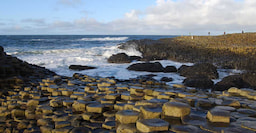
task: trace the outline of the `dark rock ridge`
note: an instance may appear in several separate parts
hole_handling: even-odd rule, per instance
[[[204,76],[210,79],[217,79],[219,76],[217,71],[217,67],[209,63],[198,63],[192,66],[188,66],[184,65],[179,68],[178,71],[179,72],[181,76],[188,77],[194,77],[199,75],[200,76]]]
[[[140,71],[155,72],[162,72],[164,71],[164,67],[160,64],[162,63],[156,62],[154,63],[138,63],[130,65],[127,69],[130,70],[136,71]]]
[[[163,49],[162,45],[164,45],[163,43],[157,40],[144,39],[142,40],[134,40],[128,41],[125,43],[120,44],[119,47],[120,49],[124,49],[127,50],[131,48],[132,47],[138,51],[142,52],[143,60],[151,61],[152,60],[158,60],[167,59],[168,55],[166,49]]]
[[[74,70],[80,71],[85,70],[92,69],[96,69],[96,67],[89,66],[77,65],[71,65],[70,64],[69,69]]]
[[[128,70],[139,71],[154,72],[164,72],[166,73],[177,72],[177,68],[174,66],[167,66],[164,68],[161,63],[157,62],[152,63],[148,62],[144,63],[136,63],[131,65],[127,68]]]
[[[139,60],[142,58],[138,56],[128,56],[127,54],[123,53],[117,53],[119,54],[115,54],[108,58],[108,62],[111,63],[129,63],[133,61],[134,60]]]
[[[157,62],[152,63],[148,62],[144,63],[136,63],[131,65],[127,68],[128,70],[139,71],[154,72],[163,72],[168,73],[173,72],[177,72],[177,68],[174,66],[167,66],[164,68],[161,63]]]
[[[29,82],[34,82],[31,80],[37,80],[49,77],[56,75],[55,73],[46,69],[42,67],[30,64],[15,57],[8,55],[4,52],[4,48],[0,46],[0,86],[1,90],[4,89],[9,89],[17,84],[25,84]]]

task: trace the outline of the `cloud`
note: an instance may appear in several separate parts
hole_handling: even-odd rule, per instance
[[[78,18],[74,20],[66,21],[60,20],[46,23],[43,19],[29,19],[23,20],[23,22],[40,23],[44,25],[40,31],[55,34],[187,34],[190,32],[193,34],[207,34],[209,30],[213,34],[222,34],[224,31],[229,32],[251,31],[255,31],[256,19],[255,15],[256,9],[256,1],[252,0],[156,0],[155,5],[149,7],[145,10],[137,10],[135,9],[125,13],[123,17],[107,22],[102,22],[94,18],[82,17],[84,18]],[[71,6],[75,6],[81,2],[81,0],[59,0],[60,3]]]
[[[237,1],[237,0],[171,0],[156,0],[156,5],[148,8],[144,11],[132,10],[126,13],[123,18],[120,18],[107,23],[100,22],[95,19],[81,19],[73,21],[73,27],[84,29],[87,32],[91,32],[100,31],[104,34],[105,33],[132,34],[187,34],[192,31],[195,34],[207,34],[208,31],[212,31],[218,33],[222,33],[227,30],[231,31],[252,30],[256,29],[251,29],[256,23],[256,18],[254,17],[256,10],[256,1],[248,0]]]

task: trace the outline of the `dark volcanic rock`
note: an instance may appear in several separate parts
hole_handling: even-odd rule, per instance
[[[249,87],[249,84],[242,79],[244,78],[240,75],[230,75],[232,76],[228,76],[224,78],[219,82],[214,85],[213,89],[218,91],[222,91],[227,90],[231,87],[244,88]]]
[[[169,82],[173,81],[173,78],[169,77],[164,77],[160,79],[162,80],[160,81]]]
[[[195,77],[190,77],[186,78],[183,82],[186,86],[199,88],[204,89],[211,88],[214,84],[214,82],[206,76],[193,76]]]
[[[1,45],[0,47],[0,57],[3,56],[5,56],[6,55],[4,51],[4,49]]]
[[[55,73],[50,71],[46,69],[45,68],[30,64],[19,59],[15,57],[10,56],[5,54],[3,47],[0,46],[0,89],[12,89],[12,86],[14,86],[14,84],[17,84],[29,82],[34,82],[31,80],[37,80],[49,77],[56,75]]]
[[[89,66],[75,65],[71,65],[70,64],[69,69],[74,70],[81,71],[82,70],[95,69],[96,67]]]
[[[163,66],[158,62],[154,62],[156,63],[138,63],[130,65],[130,66],[126,69],[136,71],[140,71],[155,72],[163,72],[164,70]]]
[[[131,61],[130,57],[126,54],[124,53],[117,53],[119,54],[112,55],[108,60],[109,63],[130,63]]]
[[[199,63],[197,64],[196,64],[192,66],[186,66],[184,65],[179,68],[178,71],[179,72],[181,76],[189,77],[193,77],[197,75],[204,76],[206,76],[211,79],[217,79],[218,77],[217,67],[216,67],[213,65],[209,63]]]
[[[173,72],[177,72],[177,68],[174,66],[166,66],[164,70],[165,73]]]
[[[132,48],[136,50],[141,52],[142,54],[143,60],[148,61],[156,60],[167,59],[169,55],[165,48],[167,47],[161,41],[157,40],[145,39],[141,39],[143,40],[132,40],[128,41],[125,43],[120,44],[119,47],[120,49],[124,49],[127,50]]]
[[[252,72],[250,73],[246,73],[242,75],[242,77],[244,81],[245,82],[249,84],[251,88],[254,88],[255,90],[256,86],[256,73]]]
[[[141,57],[139,56],[130,56],[130,60],[132,61],[137,60],[137,61],[141,60]]]

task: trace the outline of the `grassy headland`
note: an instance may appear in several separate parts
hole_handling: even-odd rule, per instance
[[[256,33],[242,33],[240,34],[229,34],[217,36],[183,36],[172,38],[160,39],[158,43],[155,43],[150,45],[139,47],[139,49],[143,54],[144,57],[154,59],[168,59],[187,62],[205,62],[214,63],[225,68],[230,68],[243,69],[251,71],[256,71]]]

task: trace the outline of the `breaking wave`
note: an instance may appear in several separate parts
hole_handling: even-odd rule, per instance
[[[130,37],[104,37],[102,38],[85,38],[79,39],[82,41],[123,41],[128,39]]]

